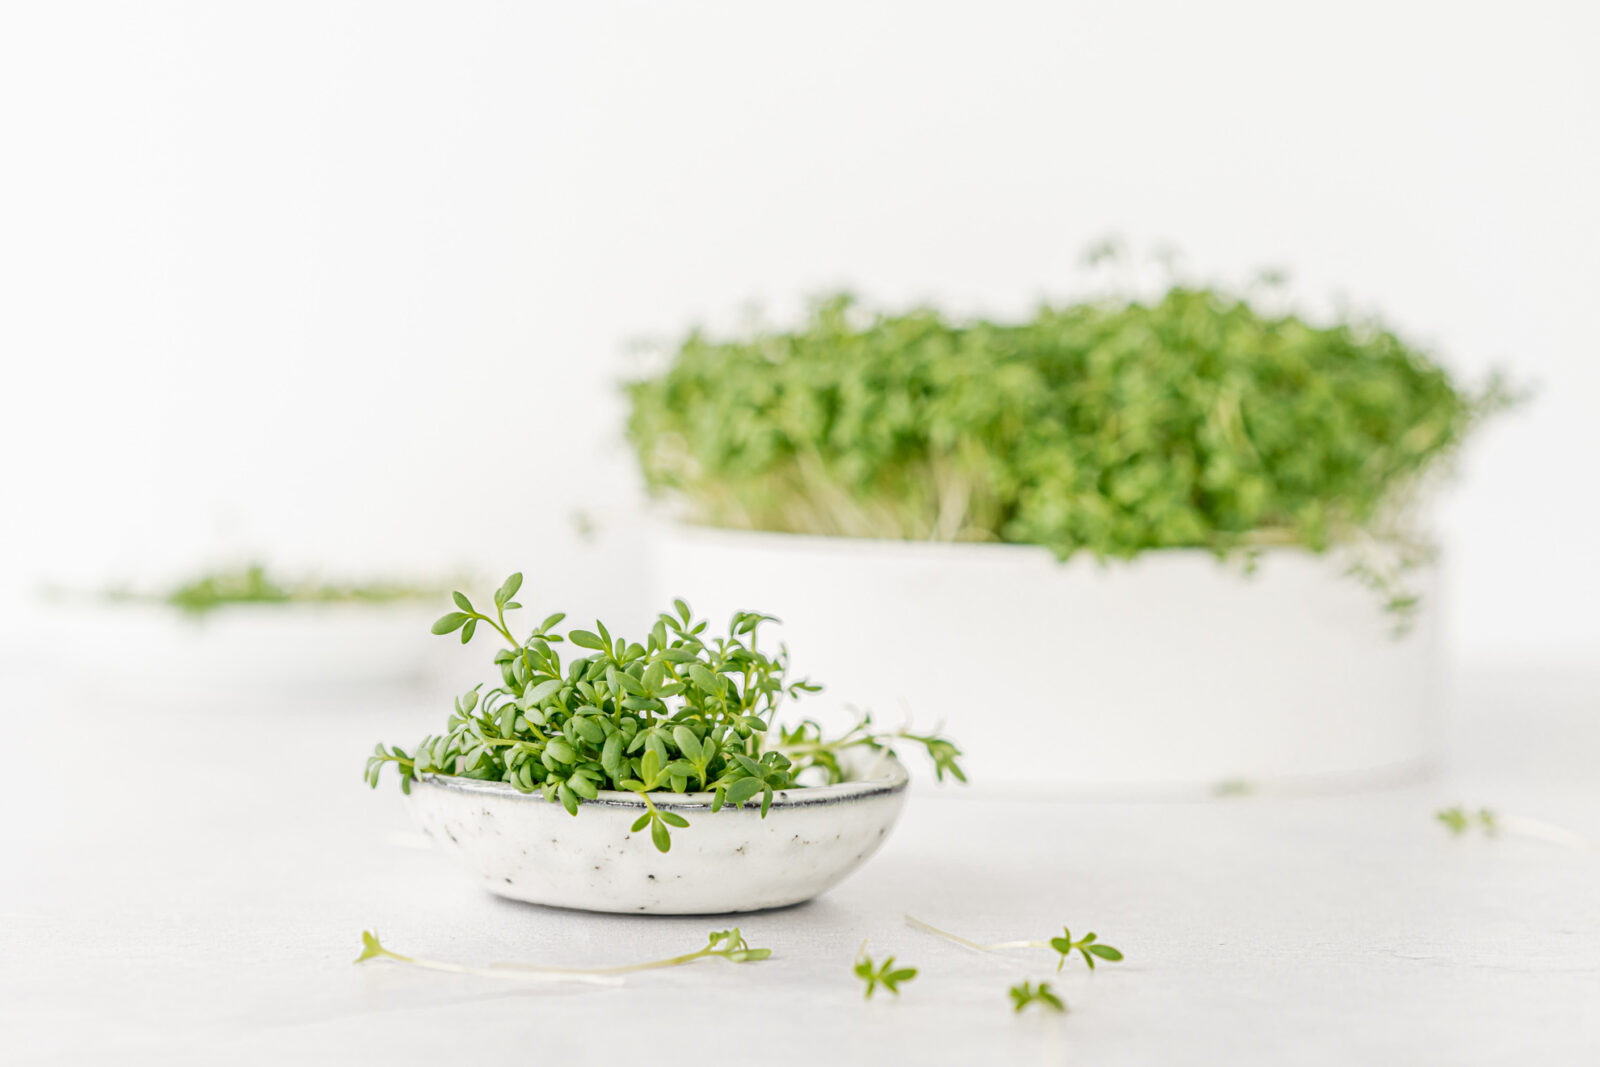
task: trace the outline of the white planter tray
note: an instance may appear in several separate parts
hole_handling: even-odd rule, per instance
[[[161,604],[56,604],[41,612],[42,656],[60,661],[54,667],[74,683],[96,691],[109,690],[135,700],[253,703],[317,689],[328,696],[352,692],[360,687],[414,685],[428,677],[439,640],[428,632],[440,609],[432,604],[232,604],[195,617]]]
[[[809,677],[826,688],[796,708],[834,727],[851,721],[846,705],[870,710],[883,727],[940,725],[967,753],[964,764],[976,788],[1010,792],[1179,793],[1267,787],[1346,788],[1415,776],[1426,770],[1434,750],[1438,652],[1434,572],[1410,576],[1425,604],[1412,630],[1398,639],[1376,593],[1347,576],[1339,560],[1296,549],[1265,549],[1253,575],[1199,550],[1165,550],[1105,565],[1085,556],[1061,564],[1046,550],[1030,546],[873,541],[672,526],[656,537],[655,590],[659,603],[681,596],[716,629],[736,610],[760,610],[783,619],[773,638],[789,645],[794,677]]]

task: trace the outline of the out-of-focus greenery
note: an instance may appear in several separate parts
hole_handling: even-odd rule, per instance
[[[291,582],[270,574],[258,563],[241,568],[204,574],[163,593],[150,595],[114,590],[107,595],[115,601],[156,602],[167,604],[189,614],[200,616],[229,605],[255,604],[338,603],[358,603],[377,604],[427,599],[441,595],[441,589],[386,582],[351,585],[327,584],[309,581]]]
[[[1389,537],[1389,522],[1420,477],[1456,447],[1478,419],[1509,399],[1498,377],[1476,392],[1459,386],[1430,358],[1382,327],[1349,322],[1317,327],[1293,315],[1266,315],[1224,290],[1177,286],[1152,303],[1129,300],[1046,306],[1025,323],[957,322],[930,308],[897,315],[867,311],[846,295],[822,300],[798,329],[724,341],[691,332],[661,375],[632,383],[629,431],[649,487],[686,503],[687,518],[715,526],[860,537],[1042,544],[1064,559],[1083,549],[1102,557],[1130,557],[1150,549],[1199,546],[1224,553],[1250,545],[1291,544],[1319,551],[1339,541]]]

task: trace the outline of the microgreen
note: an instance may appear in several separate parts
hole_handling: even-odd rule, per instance
[[[616,984],[619,976],[640,971],[680,966],[702,959],[719,958],[736,964],[764,960],[771,956],[771,949],[750,946],[738,928],[710,932],[707,944],[698,950],[662,959],[638,963],[596,968],[570,968],[514,963],[498,963],[489,968],[477,968],[451,963],[419,959],[395,953],[383,946],[375,932],[362,931],[363,950],[356,963],[378,958],[421,968],[456,973],[510,979],[569,980],[599,984]]]
[[[872,959],[866,952],[867,941],[863,940],[858,950],[854,963],[854,974],[865,983],[864,999],[870,999],[879,985],[893,995],[899,996],[899,984],[913,980],[918,973],[916,968],[895,967],[895,956],[887,957],[880,965],[875,965]]]
[[[619,979],[598,973],[549,969],[504,970],[493,968],[479,968],[441,961],[421,959],[393,952],[382,944],[376,931],[362,931],[363,950],[354,962],[358,964],[373,959],[380,959],[417,968],[457,974],[531,981],[570,981],[588,984],[605,985],[619,984]]]
[[[1125,957],[1119,950],[1099,942],[1095,933],[1091,932],[1080,939],[1073,939],[1069,929],[1063,926],[1063,936],[1042,940],[1016,940],[983,944],[941,929],[907,914],[905,918],[909,925],[978,952],[993,952],[1027,948],[1050,948],[1059,953],[1058,972],[1064,966],[1071,952],[1080,951],[1089,969],[1094,970],[1096,958],[1116,963]]]
[[[1030,1005],[1037,1005],[1043,1010],[1064,1014],[1068,1009],[1063,999],[1054,992],[1049,982],[1040,982],[1037,987],[1027,980],[1007,990],[1014,1004],[1014,1012],[1021,1013]]]
[[[1448,828],[1453,835],[1459,836],[1474,828],[1480,829],[1488,836],[1495,836],[1499,830],[1498,820],[1495,814],[1485,807],[1471,812],[1459,805],[1436,812],[1436,819]]]
[[[556,633],[565,614],[551,614],[520,641],[505,616],[518,608],[522,574],[512,574],[493,595],[493,607],[481,610],[460,591],[452,593],[454,607],[431,627],[438,636],[459,633],[462,644],[472,641],[481,624],[508,644],[493,654],[500,683],[486,692],[481,684],[458,696],[444,734],[426,737],[413,751],[379,743],[366,764],[365,779],[375,788],[384,764],[395,764],[405,793],[419,774],[437,774],[508,783],[522,793],[539,792],[574,815],[603,789],[636,793],[646,805],[631,832],[649,831],[652,844],[663,853],[671,848],[671,829],[688,827],[687,818],[656,803],[651,794],[711,793],[711,811],[757,803],[764,818],[777,791],[798,787],[798,776],[814,769],[828,783],[844,780],[840,753],[862,747],[888,756],[901,741],[925,747],[941,780],[946,772],[964,782],[955,745],[936,734],[873,730],[870,715],[840,737],[830,739],[809,719],[787,730],[773,722],[782,704],[821,689],[806,681],[788,681],[786,649],[771,655],[758,645],[760,627],[776,619],[756,612],[735,612],[725,636],[712,637],[682,599],[660,616],[642,642],[613,635],[605,625]],[[564,661],[557,646],[564,643],[589,652]]]
[[[1112,962],[1120,962],[1124,957],[1120,951],[1110,946],[1097,942],[1097,935],[1092,932],[1077,940],[1073,939],[1069,929],[1063,926],[1063,936],[1050,939],[1049,946],[1059,953],[1058,972],[1062,969],[1073,951],[1079,952],[1090,970],[1094,970],[1096,958]]]
[[[1025,322],[955,321],[928,307],[899,314],[868,312],[846,295],[821,300],[799,329],[720,341],[696,330],[679,344],[662,374],[631,384],[629,433],[650,490],[676,498],[693,520],[716,526],[856,537],[1042,544],[1064,559],[1082,550],[1104,559],[1187,545],[1232,555],[1283,543],[1313,550],[1372,541],[1383,551],[1360,551],[1351,569],[1401,613],[1415,606],[1398,582],[1428,552],[1404,528],[1405,505],[1422,476],[1451,453],[1481,416],[1510,402],[1498,378],[1476,393],[1457,386],[1438,364],[1379,325],[1351,321],[1316,327],[1292,315],[1268,316],[1226,291],[1178,285],[1152,303],[1128,300],[1047,306]]]
[[[1565,827],[1539,819],[1500,814],[1487,808],[1471,809],[1458,805],[1435,812],[1435,819],[1447,828],[1453,836],[1462,836],[1474,830],[1492,838],[1503,834],[1535,839],[1582,851],[1593,851],[1600,847],[1595,841]]]

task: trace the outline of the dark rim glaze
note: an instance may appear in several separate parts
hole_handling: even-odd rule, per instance
[[[771,810],[845,804],[889,796],[905,791],[909,780],[908,773],[896,757],[888,757],[877,775],[869,779],[824,786],[799,787],[774,792]],[[548,803],[541,792],[523,793],[507,783],[425,773],[415,778],[415,783],[446,791],[475,796]],[[707,812],[713,801],[713,793],[702,792],[678,794],[653,792],[650,799],[658,810]],[[602,789],[595,800],[582,800],[583,805],[595,805],[644,811],[646,806],[637,793]],[[759,795],[755,802],[746,802],[743,812],[759,812]],[[737,812],[741,809],[728,805],[721,810]]]

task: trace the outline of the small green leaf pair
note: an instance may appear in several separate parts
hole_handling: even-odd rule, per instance
[[[1040,982],[1036,988],[1029,980],[1012,987],[1008,991],[1014,1005],[1014,1012],[1021,1013],[1030,1005],[1037,1005],[1043,1010],[1059,1013],[1067,1012],[1067,1007],[1063,999],[1056,994],[1048,982]]]
[[[1438,811],[1435,816],[1437,820],[1447,827],[1453,835],[1460,836],[1474,828],[1481,829],[1486,836],[1496,836],[1500,828],[1498,818],[1495,813],[1484,807],[1472,813],[1460,805]]]
[[[1090,970],[1094,970],[1096,957],[1111,962],[1123,961],[1123,954],[1118,950],[1108,945],[1097,942],[1095,933],[1091,932],[1079,940],[1073,940],[1070,930],[1063,926],[1063,936],[1049,939],[1050,947],[1059,953],[1061,957],[1058,963],[1058,972],[1063,968],[1071,952],[1079,951]]]
[[[653,844],[659,852],[666,853],[670,850],[671,842],[669,827],[687,828],[690,824],[683,816],[671,811],[660,811],[646,796],[647,810],[631,825],[631,832],[638,833],[649,827]]]
[[[917,968],[895,967],[895,956],[887,957],[881,965],[874,965],[872,958],[864,952],[868,941],[864,940],[858,951],[854,968],[854,974],[865,983],[864,999],[870,999],[877,988],[882,987],[890,993],[899,996],[899,984],[913,980],[918,974]]]

